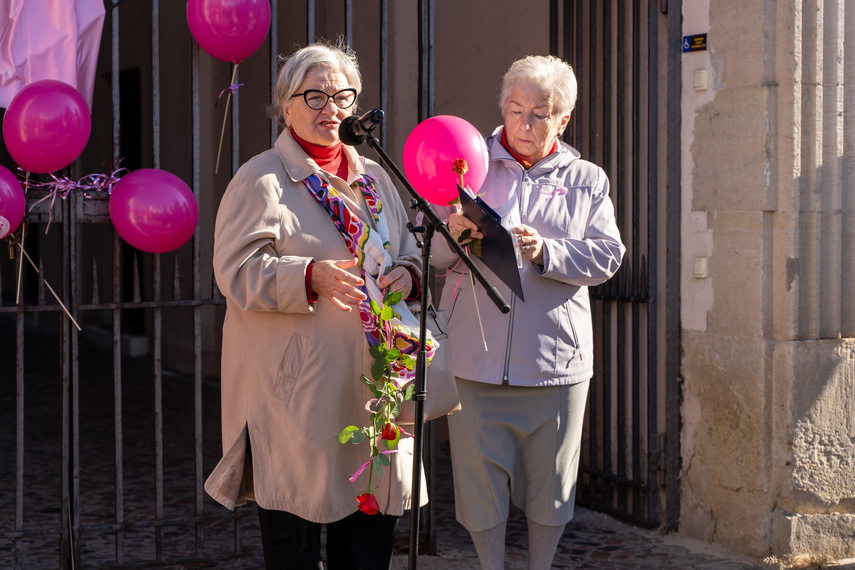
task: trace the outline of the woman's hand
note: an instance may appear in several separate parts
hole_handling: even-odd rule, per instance
[[[347,260],[327,260],[315,262],[312,270],[311,289],[319,295],[327,298],[336,307],[345,312],[349,312],[362,301],[368,297],[358,288],[364,284],[363,279],[352,274],[346,270],[356,265],[356,258]]]
[[[464,245],[470,242],[474,239],[479,239],[483,238],[483,234],[478,231],[478,227],[464,215],[460,213],[452,213],[449,218],[447,225],[452,236],[455,240],[462,245]],[[459,239],[461,234],[467,229],[471,232],[468,239],[461,242]]]
[[[519,245],[522,259],[531,261],[538,265],[543,265],[543,240],[536,229],[522,224],[511,229],[511,232],[515,234]]]
[[[391,292],[396,292],[401,291],[403,300],[409,296],[412,289],[412,276],[408,270],[401,266],[397,266],[392,268],[390,272],[380,277],[376,284],[382,289],[390,288]]]

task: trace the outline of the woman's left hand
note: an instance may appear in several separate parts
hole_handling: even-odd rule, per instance
[[[522,259],[531,261],[536,264],[543,265],[543,240],[536,229],[521,223],[519,226],[515,226],[511,231],[515,234],[519,245]]]
[[[408,270],[401,266],[397,266],[392,268],[390,272],[385,275],[379,277],[377,284],[382,289],[390,288],[391,292],[396,292],[401,291],[403,299],[406,299],[410,293],[412,288],[412,276]]]

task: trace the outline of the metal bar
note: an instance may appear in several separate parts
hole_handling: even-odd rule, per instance
[[[583,53],[583,4],[581,0],[575,1],[574,30],[573,39],[575,40],[574,53],[574,64],[577,68],[581,61]],[[583,118],[577,116],[574,142],[577,146],[581,145],[583,138]]]
[[[114,493],[116,530],[115,535],[115,549],[116,563],[120,565],[124,563],[124,492],[123,447],[122,396],[121,367],[121,331],[122,315],[120,310],[116,309],[112,311],[113,345],[114,422]],[[112,23],[111,46],[111,89],[113,118],[112,133],[113,168],[118,170],[121,156],[120,141],[120,94],[119,21],[120,7],[111,11]],[[113,302],[121,302],[121,253],[122,243],[117,233],[113,232]]]
[[[667,114],[668,118],[667,143],[666,228],[666,246],[668,254],[665,259],[665,302],[666,360],[665,369],[666,391],[666,430],[667,436],[666,459],[666,530],[676,530],[679,522],[680,504],[681,440],[680,436],[681,424],[680,410],[682,397],[682,388],[680,376],[680,290],[681,226],[680,222],[681,202],[681,89],[681,70],[682,0],[668,0],[668,33]]]
[[[155,560],[164,561],[164,543],[163,528],[159,523],[164,516],[163,461],[163,405],[162,382],[162,309],[156,306],[153,311],[154,411],[155,465],[154,473],[155,481]],[[160,118],[160,71],[159,48],[159,0],[152,0],[152,132],[154,168],[160,168],[161,161]],[[153,301],[158,304],[161,299],[161,255],[156,253],[153,257]]]
[[[558,0],[549,0],[549,20],[550,24],[549,29],[550,33],[549,42],[549,53],[552,55],[558,56],[559,35],[559,9]]]
[[[627,148],[627,137],[625,137],[626,111],[626,91],[624,81],[627,61],[626,52],[626,4],[622,0],[618,0],[619,9],[617,30],[618,42],[617,65],[622,84],[617,90],[617,187],[623,191],[627,183],[626,166],[627,157],[633,150]],[[623,385],[625,378],[623,343],[625,336],[625,328],[624,303],[617,303],[617,372],[616,381],[617,419],[617,439],[614,443],[616,448],[616,469],[619,476],[625,476],[625,446],[624,441],[626,426],[625,417],[626,401]],[[631,200],[627,200],[616,211],[617,223],[623,232],[624,226],[623,222],[625,206]],[[618,497],[617,508],[621,511],[625,511],[625,494],[617,489]],[[624,273],[631,272],[631,264],[625,261],[620,271]]]
[[[275,97],[279,66],[278,53],[278,1],[271,1],[271,30],[269,36],[270,74],[270,92]],[[276,121],[270,120],[270,147],[274,145],[279,133],[278,125]]]
[[[315,12],[316,14],[315,5],[315,0],[307,0],[307,44],[313,43],[315,34],[315,27],[316,23]]]
[[[659,242],[657,235],[659,226],[658,219],[659,170],[658,166],[659,148],[659,19],[658,0],[649,0],[648,43],[648,131],[647,146],[651,155],[647,162],[648,173],[647,238],[648,245],[647,264],[645,274],[650,300],[646,309],[647,321],[647,452],[659,451],[658,384],[659,379],[658,358],[658,329],[659,325],[657,297],[658,293],[658,258],[655,248]],[[658,465],[652,465],[648,462],[647,480],[649,484],[650,492],[647,505],[647,517],[652,523],[659,524],[659,500]]]
[[[60,378],[61,382],[61,415],[62,419],[61,452],[62,463],[61,476],[61,525],[60,532],[61,536],[60,563],[63,568],[67,567],[75,568],[75,557],[72,525],[74,517],[74,511],[71,505],[71,473],[74,459],[71,449],[73,415],[71,411],[71,380],[69,372],[70,357],[68,332],[64,324],[64,315],[59,315]],[[64,200],[59,206],[64,212],[64,223],[59,227],[60,237],[58,249],[61,272],[59,293],[65,302],[67,301],[68,284],[65,278],[68,266],[68,252],[65,246],[68,242],[68,231],[72,221],[65,216],[68,203]],[[40,282],[44,274],[41,256],[39,260]]]
[[[193,110],[192,127],[193,131],[192,162],[192,187],[195,198],[199,203],[201,195],[201,150],[200,131],[201,127],[200,110],[200,55],[198,45],[194,43],[192,50],[192,104]],[[200,481],[202,468],[201,434],[201,413],[199,408],[201,400],[200,383],[198,379],[198,367],[196,367],[194,378],[194,394],[195,414],[194,418],[195,442],[195,495],[196,529],[196,548],[197,554],[203,554],[203,527],[200,520],[204,518],[204,506],[202,488]],[[193,278],[194,282],[194,299],[199,300],[200,281],[198,275],[198,267],[194,266]],[[194,256],[198,256],[199,248],[199,227],[194,232],[193,244]],[[194,313],[194,336],[198,323],[197,314],[200,310],[196,309]],[[277,128],[273,125],[271,135],[275,140],[274,134]],[[236,543],[241,541],[236,527]],[[271,70],[275,78],[277,71],[274,65]],[[273,19],[274,31],[277,20]],[[271,37],[277,35],[271,32]]]
[[[193,299],[169,301],[165,300],[158,303],[151,301],[142,301],[136,302],[132,301],[113,303],[77,304],[77,312],[114,310],[119,309],[144,309],[158,307],[189,307],[213,305],[224,305],[226,301],[222,298],[208,298],[204,299]],[[0,307],[0,314],[21,312],[30,313],[41,313],[64,312],[60,305],[23,305],[19,308],[13,307]]]
[[[161,141],[160,118],[161,103],[160,80],[159,17],[159,0],[152,0],[152,102],[152,129],[153,151],[153,168],[161,169]]]
[[[345,0],[344,5],[345,33],[346,40],[349,47],[353,48],[353,0]]]
[[[638,304],[631,304],[631,388],[632,392],[631,407],[632,412],[631,433],[632,479],[641,480],[642,436],[641,430],[640,341],[640,308]],[[632,149],[641,149],[640,143],[641,57],[641,19],[640,2],[632,2]],[[640,269],[640,251],[641,247],[640,230],[641,190],[641,161],[639,152],[632,152],[632,245],[633,267],[635,271],[632,275],[631,285],[633,291],[638,290],[635,286]],[[632,492],[632,505],[633,515],[638,516],[641,510],[641,492]]]
[[[162,308],[156,306],[153,310],[153,318],[154,410],[155,466],[154,472],[155,482],[155,560],[164,561],[164,544],[163,529],[160,522],[164,515],[163,444],[163,402],[162,379]],[[156,304],[161,296],[161,255],[156,253],[153,257],[153,299]]]
[[[563,59],[572,66],[575,74],[576,65],[575,56],[571,47],[571,39],[575,34],[575,28],[572,16],[574,12],[572,9],[573,0],[564,0],[563,7],[563,16],[562,21],[564,34],[561,43],[563,50]],[[577,113],[572,113],[570,122],[565,130],[563,138],[568,144],[575,145],[576,143],[572,136],[575,128]]]
[[[61,332],[68,340],[63,342],[63,353],[70,348],[70,357],[63,357],[63,377],[68,377],[70,384],[70,447],[71,459],[70,486],[62,485],[70,494],[69,507],[71,511],[71,525],[70,532],[72,560],[81,560],[80,541],[80,435],[79,422],[80,417],[79,335],[79,331],[71,325],[71,320],[64,312],[60,316],[62,328]],[[81,199],[80,195],[74,194],[71,200],[64,204],[64,218],[67,222],[63,226],[63,238],[62,259],[63,269],[62,297],[71,314],[77,318],[76,306],[78,287],[77,271],[78,261],[77,223],[75,217],[75,202]]]
[[[616,303],[601,300],[602,311],[603,373],[602,377],[603,403],[602,422],[603,436],[602,440],[603,450],[603,469],[606,473],[612,470],[612,450],[610,433],[612,421],[612,385],[613,377],[611,356],[619,343],[612,343],[612,316],[616,308]],[[611,118],[611,104],[612,92],[611,83],[612,61],[611,51],[612,17],[612,0],[608,0],[605,4],[604,13],[603,53],[604,65],[604,90],[603,133],[606,138],[613,137]],[[611,144],[609,139],[604,146],[602,167],[611,171]],[[604,481],[603,490],[603,504],[612,504],[614,491],[608,481]]]
[[[380,108],[388,112],[389,97],[388,82],[389,56],[389,17],[388,0],[380,0],[380,102]],[[386,122],[381,122],[380,127],[380,139],[387,142],[387,127]]]
[[[597,4],[600,3],[596,0],[589,0],[588,12],[589,12],[588,32],[589,36],[588,47],[588,85],[587,92],[588,114],[589,131],[588,132],[588,160],[595,163],[597,162],[597,97],[595,96],[597,84],[597,39],[598,35],[597,24]]]
[[[419,93],[418,98],[419,112],[418,121],[420,122],[434,115],[435,96],[435,0],[418,0],[418,6],[419,20],[418,24],[419,30],[418,38],[419,44]]]
[[[23,549],[24,483],[24,435],[25,427],[24,422],[25,416],[24,399],[25,395],[24,386],[24,353],[25,337],[24,320],[25,314],[20,308],[16,315],[16,451],[16,487],[15,510],[14,566],[16,570],[23,570]],[[18,298],[18,307],[21,308],[22,298]],[[28,229],[25,221],[23,232]]]
[[[201,330],[201,305],[196,305],[193,310],[194,348],[194,438],[195,444],[194,455],[195,463],[194,467],[195,479],[194,483],[195,501],[195,511],[197,518],[204,514],[204,481],[203,458],[203,427],[202,394]],[[201,241],[201,231],[198,224],[193,234],[192,251],[193,258],[192,283],[192,293],[193,299],[199,299],[201,295],[200,254],[202,248]],[[195,525],[196,545],[196,553],[202,556],[204,549],[204,526],[197,521]],[[195,184],[193,190],[197,203],[201,203],[202,198],[200,185]],[[236,98],[234,103],[236,109],[240,103]],[[237,116],[234,123],[237,125]]]

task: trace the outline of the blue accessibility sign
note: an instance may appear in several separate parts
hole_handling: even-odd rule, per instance
[[[707,51],[707,33],[701,34],[683,36],[682,43],[682,52]]]

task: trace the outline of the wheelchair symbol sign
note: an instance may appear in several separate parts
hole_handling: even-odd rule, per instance
[[[682,39],[682,52],[705,51],[707,48],[707,34],[697,34],[695,35],[684,36]]]

